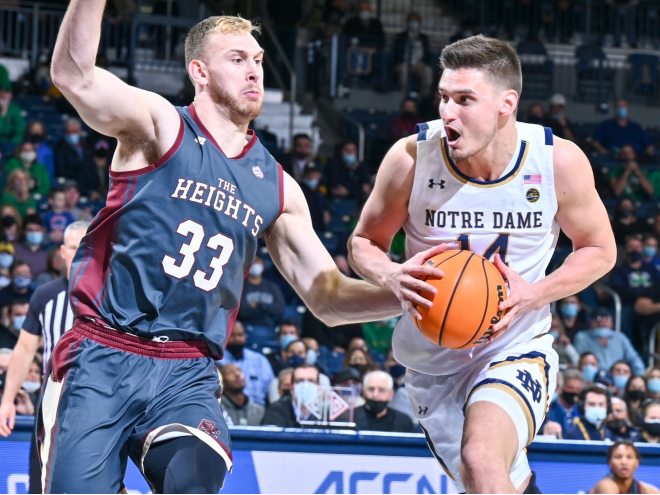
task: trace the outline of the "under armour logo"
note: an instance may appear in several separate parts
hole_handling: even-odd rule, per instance
[[[427,406],[423,407],[422,406],[418,406],[419,408],[419,415],[426,415],[428,410],[428,408]]]
[[[532,398],[534,402],[539,403],[541,399],[542,395],[542,389],[541,385],[538,380],[533,380],[532,376],[529,371],[518,370],[517,378],[522,384],[523,388],[532,394]]]
[[[198,137],[194,139],[194,142],[198,144],[203,146],[205,144],[206,138],[200,137]]]
[[[220,434],[220,431],[215,427],[215,423],[210,420],[204,419],[197,428],[215,438]]]
[[[429,188],[432,188],[437,185],[438,186],[440,186],[440,189],[444,189],[445,187],[445,182],[444,180],[440,180],[440,182],[434,182],[434,180],[433,179],[429,179]]]

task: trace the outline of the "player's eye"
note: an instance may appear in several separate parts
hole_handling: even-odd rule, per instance
[[[441,93],[440,95],[441,101],[446,103],[448,100],[448,96],[445,94]]]
[[[232,62],[237,63],[241,63],[243,60],[240,58],[236,58],[232,60]]]
[[[473,99],[467,96],[462,96],[460,99],[461,103],[467,103],[467,102],[472,100]]]

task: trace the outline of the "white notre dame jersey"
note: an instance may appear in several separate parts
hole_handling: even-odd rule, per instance
[[[499,179],[481,183],[464,175],[449,157],[444,126],[441,120],[418,125],[417,157],[414,180],[408,210],[409,216],[404,226],[406,234],[406,254],[408,258],[435,245],[447,243],[450,249],[468,249],[492,261],[496,253],[528,282],[533,283],[544,278],[546,268],[553,254],[559,232],[555,217],[557,209],[553,170],[553,137],[551,129],[536,125],[517,123],[518,139],[516,150],[510,163]],[[492,342],[471,349],[457,350],[443,348],[423,337],[406,310],[396,329],[393,339],[394,355],[399,362],[412,370],[431,375],[447,375],[461,372],[471,364],[520,343],[526,342],[549,330],[551,318],[549,305],[515,319],[505,333]]]

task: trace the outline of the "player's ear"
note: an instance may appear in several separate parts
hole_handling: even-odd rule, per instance
[[[501,101],[500,114],[502,116],[509,116],[514,115],[517,109],[518,105],[519,96],[517,92],[513,89],[509,89],[503,93],[503,97]]]
[[[195,59],[190,62],[188,69],[189,74],[193,81],[198,84],[202,86],[206,86],[209,82],[209,72],[208,68],[204,62],[200,60]]]

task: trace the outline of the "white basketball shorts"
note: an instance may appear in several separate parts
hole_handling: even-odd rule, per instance
[[[533,439],[541,425],[556,387],[556,376],[558,369],[558,356],[552,348],[553,338],[547,334],[504,350],[492,358],[475,362],[473,366],[458,374],[439,376],[423,374],[409,369],[406,375],[406,386],[414,414],[423,427],[431,450],[460,493],[466,491],[459,474],[461,443],[466,410],[473,403],[479,401],[489,401],[498,405],[509,414],[517,429],[518,454],[513,463],[510,473],[512,483],[517,490],[530,473],[525,448]]]

